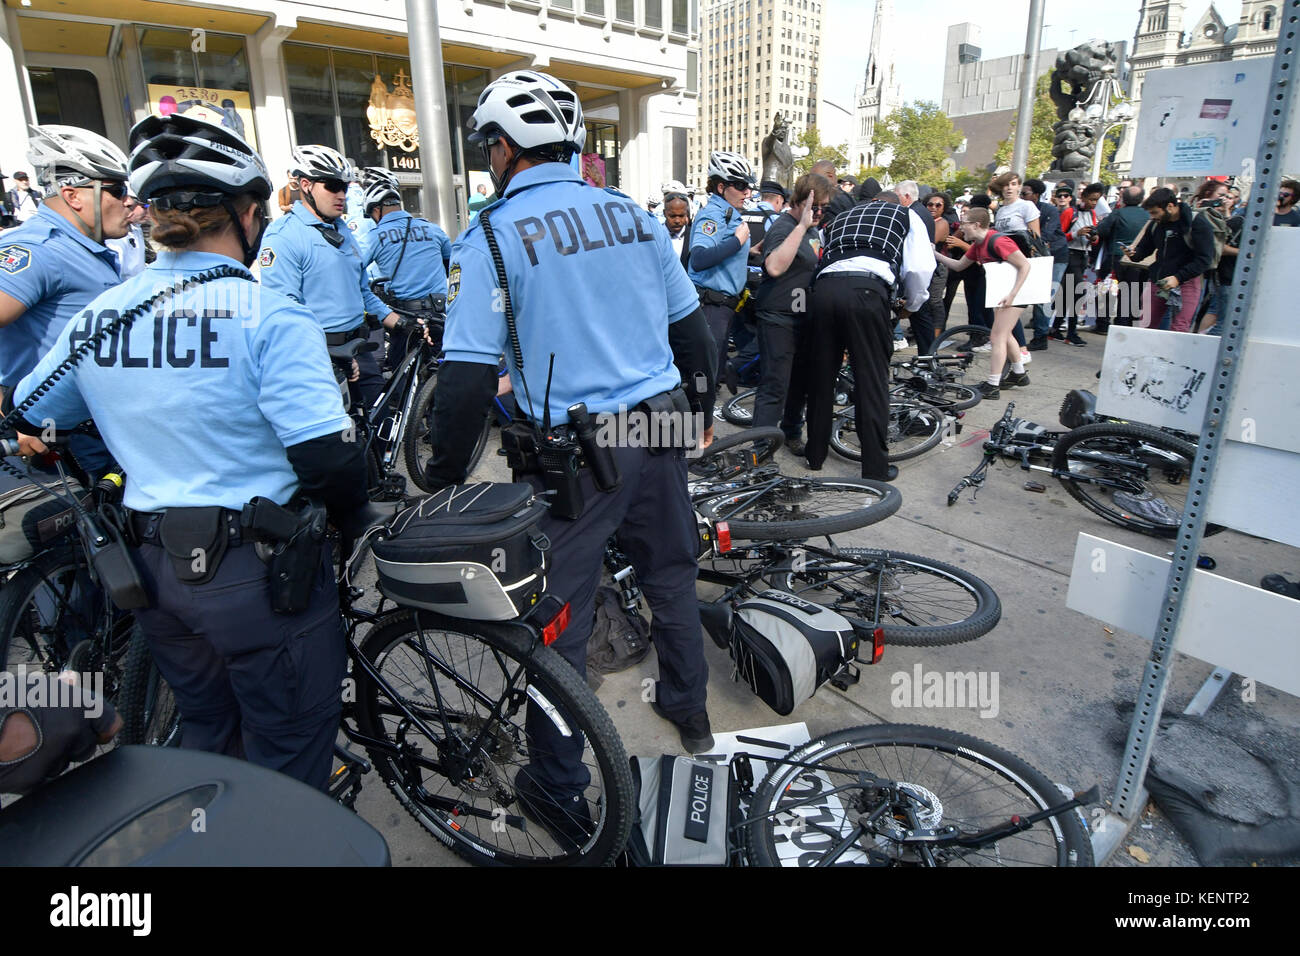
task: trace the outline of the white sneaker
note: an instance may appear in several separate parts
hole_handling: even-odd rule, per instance
[[[900,352],[915,351],[916,347],[913,343],[906,341],[902,341],[902,342],[895,340],[893,352],[896,354]]]
[[[972,352],[991,352],[992,348],[991,343],[987,343],[977,346],[971,349]]]
[[[1022,364],[1026,365],[1031,363],[1033,359],[1030,351],[1026,348],[1021,348]]]

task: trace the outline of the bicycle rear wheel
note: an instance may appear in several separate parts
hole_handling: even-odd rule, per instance
[[[927,381],[923,388],[916,388],[910,382],[895,386],[891,391],[891,395],[896,400],[911,402],[922,402],[947,411],[961,411],[971,408],[980,403],[982,397],[974,388],[955,382],[943,382]]]
[[[494,865],[602,865],[621,853],[631,828],[634,809],[631,773],[619,736],[598,700],[567,662],[518,628],[467,621],[435,625],[421,612],[401,609],[375,622],[359,650],[429,731],[428,736],[356,661],[352,671],[357,683],[357,721],[360,732],[385,744],[367,748],[381,777],[413,818],[449,847],[474,863]],[[541,753],[542,744],[528,733],[525,715],[534,706],[564,734],[586,739],[580,762],[591,779],[579,801],[591,819],[590,837],[579,847],[524,817],[515,781]]]
[[[1144,425],[1107,422],[1083,426],[1066,433],[1055,445],[1052,462],[1055,470],[1086,478],[1099,478],[1116,484],[1105,485],[1058,477],[1067,492],[1092,512],[1117,525],[1154,537],[1171,538],[1176,535],[1186,504],[1196,447],[1163,431]],[[1210,535],[1224,530],[1222,526],[1207,524],[1203,534]]]
[[[773,586],[834,610],[865,627],[881,626],[887,643],[909,646],[939,646],[970,641],[990,632],[1000,620],[1000,599],[987,583],[967,571],[929,558],[900,552],[860,548],[842,548],[839,558],[808,557],[788,562],[768,577]],[[879,591],[879,617],[876,612]]]
[[[990,328],[969,324],[950,327],[934,340],[929,355],[952,356],[963,350],[956,347],[972,337],[985,339],[989,336]]]
[[[692,482],[706,482],[731,479],[745,474],[771,460],[775,453],[784,444],[784,435],[778,427],[763,427],[744,431],[715,440],[697,457],[688,458],[688,472]]]
[[[433,490],[426,479],[425,472],[434,455],[436,448],[433,423],[433,406],[437,377],[435,372],[422,385],[413,404],[410,420],[405,425],[403,440],[403,450],[408,476],[422,490],[429,493]],[[491,431],[492,417],[490,413],[485,418],[473,451],[467,473],[472,473],[477,466],[486,448]]]
[[[887,436],[887,460],[893,462],[906,460],[919,456],[939,443],[943,436],[944,418],[943,412],[925,403],[892,401],[890,405],[890,414]],[[850,406],[834,418],[830,440],[831,448],[846,459],[862,461],[861,445],[856,429],[855,406]]]
[[[709,519],[728,522],[732,537],[763,540],[785,540],[832,534],[862,528],[893,515],[902,504],[901,493],[888,483],[856,478],[799,478],[777,475],[770,479],[695,500],[696,510]]]
[[[1067,801],[1059,787],[1019,757],[975,737],[930,727],[886,724],[845,729],[819,738],[790,754],[788,759],[808,766],[777,764],[757,789],[749,806],[746,842],[749,861],[756,866],[874,865],[899,866],[1092,866],[1094,855],[1078,809],[1067,811],[980,848],[902,843],[915,820],[926,831],[951,826],[967,835],[1006,824],[1015,814],[1024,817]],[[829,852],[845,841],[851,841],[835,860]],[[830,794],[831,789],[847,786],[852,789]]]
[[[724,419],[733,424],[743,427],[750,427],[753,423],[754,406],[757,394],[757,389],[750,389],[741,392],[723,404],[721,412]]]

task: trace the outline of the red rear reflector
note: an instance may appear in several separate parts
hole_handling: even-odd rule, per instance
[[[719,554],[725,554],[731,550],[731,537],[729,529],[729,523],[722,521],[715,524],[716,549]]]
[[[560,611],[545,626],[542,632],[544,645],[549,646],[555,642],[567,628],[570,622],[571,611],[570,605],[567,601]]]
[[[873,632],[873,645],[871,663],[876,664],[882,659],[884,648],[884,638],[883,629],[878,627]]]

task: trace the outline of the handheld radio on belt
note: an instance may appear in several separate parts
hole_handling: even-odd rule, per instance
[[[523,369],[524,362],[503,258],[496,239],[488,210],[483,210],[479,216],[500,287],[512,357],[524,388],[530,419],[513,421],[502,430],[502,445],[509,465],[515,474],[540,473],[548,491],[554,494],[549,508],[552,515],[572,520],[581,516],[585,504],[579,473],[583,463],[591,468],[597,490],[610,494],[621,486],[621,479],[611,449],[597,442],[595,431],[585,404],[577,403],[568,409],[571,427],[551,428],[549,397],[555,357],[552,352],[545,393],[542,424],[539,429]]]

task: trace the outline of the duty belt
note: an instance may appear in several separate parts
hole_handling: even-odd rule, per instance
[[[163,520],[168,511],[154,512],[128,511],[131,531],[136,542],[162,545],[160,537]],[[225,523],[228,546],[240,546],[242,539],[240,523],[241,512],[221,507],[221,521]]]
[[[739,295],[729,295],[716,290],[696,286],[698,296],[702,304],[724,306],[734,310],[739,301]]]
[[[355,328],[344,332],[326,332],[325,335],[327,346],[335,346],[342,345],[354,339],[361,338],[368,338],[369,332],[367,327],[364,323]]]
[[[440,313],[445,312],[446,296],[441,294],[430,294],[418,299],[406,300],[393,297],[385,301],[394,309],[407,312],[419,313],[426,312],[436,312]]]

